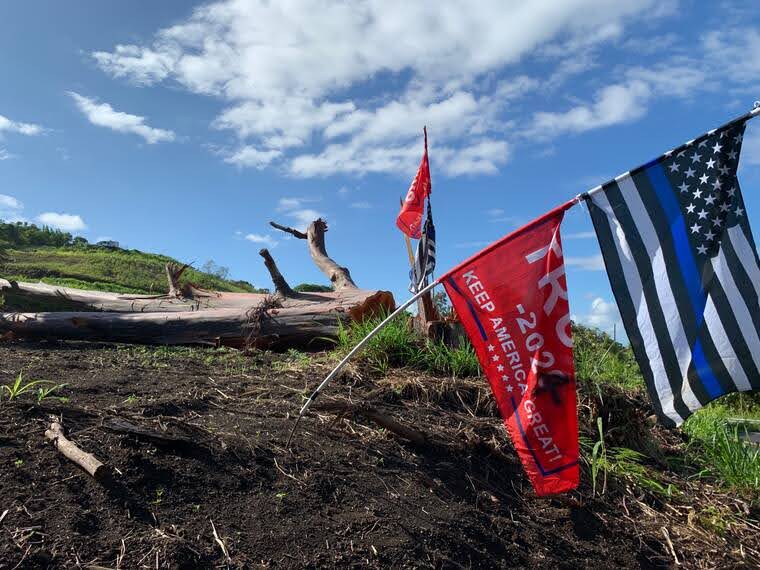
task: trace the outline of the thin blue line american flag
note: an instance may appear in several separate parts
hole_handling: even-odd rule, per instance
[[[435,228],[433,222],[429,199],[427,205],[427,216],[423,228],[420,240],[418,242],[414,263],[410,272],[410,292],[416,293],[426,286],[428,282],[428,278],[432,276],[435,268],[436,260]]]
[[[708,133],[591,192],[587,200],[613,290],[627,332],[658,415],[666,425],[679,426],[690,414],[725,393],[760,389],[760,265],[736,174],[747,119]]]

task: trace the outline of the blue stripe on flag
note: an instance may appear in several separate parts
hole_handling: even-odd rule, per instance
[[[707,297],[701,285],[701,281],[693,255],[686,230],[685,222],[671,185],[666,176],[659,161],[653,161],[646,166],[645,171],[652,185],[670,225],[671,234],[673,238],[673,244],[681,271],[684,277],[684,283],[691,301],[695,316],[697,331],[702,326]],[[724,392],[708,363],[698,337],[692,349],[693,363],[704,387],[712,399],[722,396]]]

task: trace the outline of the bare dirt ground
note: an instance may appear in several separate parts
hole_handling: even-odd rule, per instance
[[[33,394],[0,403],[0,568],[96,568],[328,567],[343,566],[466,568],[672,567],[677,559],[685,567],[753,567],[757,535],[728,530],[709,532],[698,526],[687,508],[611,485],[604,497],[592,499],[587,474],[580,491],[566,497],[539,499],[531,491],[481,380],[455,381],[396,370],[383,378],[355,367],[330,389],[330,396],[371,404],[396,419],[424,430],[432,441],[423,445],[405,443],[360,415],[310,414],[289,450],[284,448],[295,412],[332,362],[330,354],[303,355],[258,352],[250,355],[214,350],[177,351],[79,343],[7,343],[0,346],[0,384],[11,383],[22,369],[26,379],[43,379],[68,384],[60,392],[68,402],[47,399],[38,404]],[[61,417],[71,440],[118,470],[112,482],[101,485],[59,454],[43,434],[51,415]],[[722,503],[737,511],[750,508],[739,499]],[[719,497],[719,491],[700,489],[708,497]],[[757,521],[756,511],[743,514]]]

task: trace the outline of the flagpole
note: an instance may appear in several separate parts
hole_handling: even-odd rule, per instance
[[[404,231],[404,234],[410,266],[412,269],[414,266],[414,256],[410,238]],[[400,205],[403,207],[404,202],[403,197],[400,197]]]
[[[636,173],[650,165],[650,161],[617,176],[604,183],[597,186],[588,191],[577,195],[574,200],[577,203],[601,191],[603,187],[622,178]],[[719,130],[723,130],[729,128],[738,123],[746,121],[760,115],[760,101],[755,101],[752,109],[748,112],[718,127],[707,132],[707,136]],[[692,145],[698,139],[692,139],[670,151],[671,154],[678,153]]]
[[[327,385],[342,369],[349,360],[366,345],[368,341],[387,325],[390,321],[423,295],[433,288],[439,283],[440,279],[434,281],[422,289],[400,306],[381,322],[345,356],[312,393],[301,409],[286,444],[286,448],[288,448],[300,421],[303,416]]]

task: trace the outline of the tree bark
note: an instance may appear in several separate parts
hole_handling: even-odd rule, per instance
[[[295,297],[297,294],[291,288],[280,272],[274,260],[269,252],[265,247],[259,251],[259,255],[263,256],[265,265],[270,274],[277,293],[283,297]]]
[[[276,348],[296,346],[306,347],[324,344],[324,339],[336,338],[341,322],[360,319],[394,308],[393,296],[387,292],[357,290],[341,293],[305,293],[283,302],[283,308],[264,310],[252,323],[250,305],[246,308],[220,308],[192,311],[165,313],[68,312],[48,313],[0,313],[0,333],[8,333],[17,338],[39,338],[171,345],[190,344],[221,345],[244,348],[252,341],[254,345]],[[257,334],[251,340],[249,330],[255,326]]]
[[[112,475],[111,470],[108,466],[99,461],[94,455],[83,451],[64,436],[63,427],[58,421],[53,421],[45,432],[45,437],[53,442],[59,452],[86,471],[89,474],[98,481],[103,481]]]
[[[178,298],[184,297],[182,288],[179,283],[180,277],[189,266],[189,264],[184,264],[182,267],[174,263],[167,263],[165,267],[168,283],[168,296]]]
[[[348,268],[340,266],[327,254],[324,235],[328,230],[327,222],[320,218],[310,224],[306,233],[273,222],[269,223],[275,228],[288,233],[299,239],[306,239],[308,244],[310,254],[315,264],[328,278],[331,282],[335,291],[340,291],[344,289],[354,289],[358,288],[351,277]]]
[[[212,292],[188,286],[184,288],[183,296],[130,294],[78,289],[39,283],[26,283],[0,279],[0,293],[4,294],[6,307],[26,310],[35,309],[43,311],[103,311],[126,312],[164,312],[187,311],[238,306],[242,307],[254,305],[264,298],[266,294]]]

